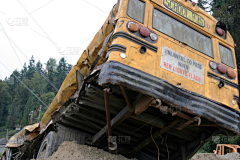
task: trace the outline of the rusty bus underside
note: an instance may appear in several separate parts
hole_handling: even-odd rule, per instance
[[[54,124],[66,126],[85,134],[84,142],[79,138],[69,136],[69,140],[76,140],[81,144],[85,144],[95,146],[107,150],[109,144],[107,135],[109,134],[116,138],[117,148],[114,153],[122,154],[128,157],[134,157],[146,160],[157,159],[158,155],[158,147],[160,152],[160,157],[164,159],[188,159],[206,142],[211,139],[211,136],[219,133],[228,134],[235,134],[231,131],[227,133],[224,127],[196,114],[191,114],[173,107],[160,99],[157,99],[138,91],[139,88],[132,89],[123,83],[119,85],[114,84],[110,82],[99,85],[102,80],[99,76],[101,70],[101,66],[89,76],[85,78],[80,91],[76,92],[61,108],[52,115],[52,119]],[[110,114],[111,123],[107,123],[106,117]],[[109,113],[106,114],[106,107],[109,107]],[[239,122],[238,117],[235,124]]]

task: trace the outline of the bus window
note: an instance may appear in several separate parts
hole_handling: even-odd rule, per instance
[[[154,10],[153,17],[153,28],[177,40],[181,42],[187,43],[188,45],[189,46],[213,58],[212,43],[212,39],[199,32],[193,29],[177,20],[171,17],[160,11],[155,8]]]
[[[232,52],[230,49],[220,44],[219,45],[220,54],[221,58],[221,62],[233,68],[235,68],[233,57]]]
[[[145,7],[145,2],[138,0],[129,0],[128,5],[128,10],[127,12],[128,16],[129,16],[134,19],[142,23],[144,23],[144,19]]]

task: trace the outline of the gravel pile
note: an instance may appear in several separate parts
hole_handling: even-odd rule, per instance
[[[95,148],[97,147],[92,147],[84,145],[80,145],[75,142],[76,141],[71,142],[65,141],[67,142],[63,142],[58,149],[52,156],[47,158],[46,160],[108,160],[112,159],[117,160],[131,160],[121,155],[111,154],[103,150],[99,149]],[[41,160],[43,160],[42,155],[40,159]]]

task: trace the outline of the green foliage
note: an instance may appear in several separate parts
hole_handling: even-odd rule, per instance
[[[209,1],[207,0],[198,0],[197,6],[201,8],[206,11],[208,11],[209,7]]]
[[[45,69],[39,60],[35,66],[35,61],[33,55],[29,62],[28,66],[24,63],[23,67],[20,71],[14,70],[12,74],[3,81],[1,79],[0,82],[0,137],[6,137],[6,129],[9,129],[9,137],[16,133],[15,128],[17,125],[21,125],[21,128],[29,124],[30,124],[30,114],[33,110],[33,123],[39,122],[39,113],[41,118],[46,111],[48,107],[44,106],[28,89],[19,82],[15,76],[17,77],[48,106],[50,105],[55,96],[57,92],[54,86],[59,89],[63,81],[70,70],[72,65],[66,63],[66,61],[63,57],[59,62],[58,65],[55,59],[51,58],[45,63],[46,67]],[[41,105],[41,115],[39,111]]]
[[[0,96],[1,94],[0,99],[0,126],[4,126],[6,122],[6,116],[8,113],[8,111],[6,107],[7,106],[11,103],[12,98],[9,93],[8,88],[9,90],[9,87],[5,81],[0,80]]]
[[[231,137],[220,135],[219,136],[215,136],[211,138],[213,139],[211,140],[202,146],[202,148],[198,151],[197,155],[199,153],[213,153],[213,150],[216,150],[216,145],[219,144],[233,144],[240,145],[240,136]]]

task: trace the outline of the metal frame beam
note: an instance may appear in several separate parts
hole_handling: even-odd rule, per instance
[[[179,118],[173,122],[169,125],[153,133],[151,137],[151,135],[145,139],[140,141],[134,148],[133,150],[128,153],[132,155],[134,154],[150,143],[155,139],[157,138],[166,132],[181,121],[181,119]],[[152,136],[153,138],[152,140]]]

